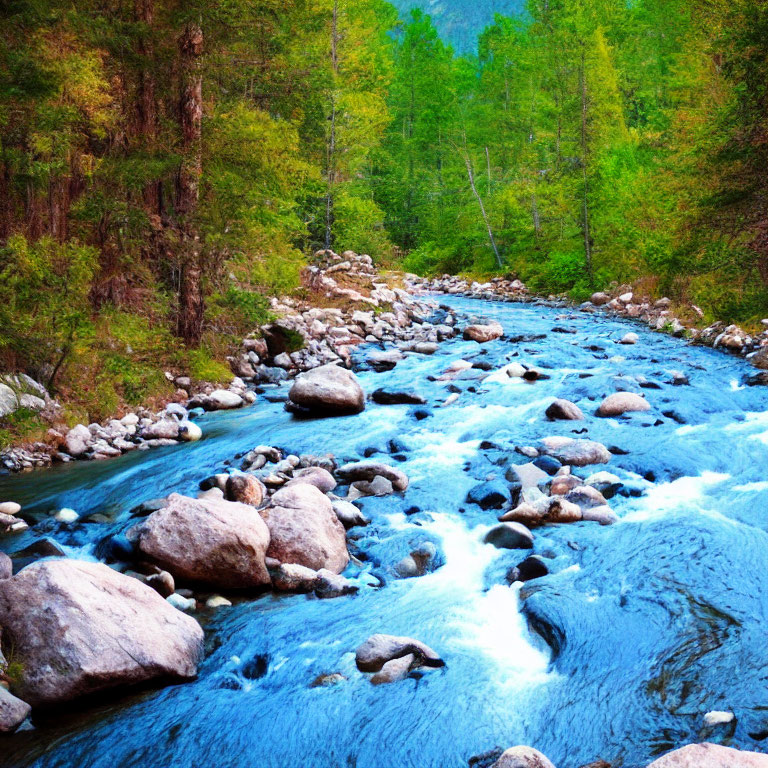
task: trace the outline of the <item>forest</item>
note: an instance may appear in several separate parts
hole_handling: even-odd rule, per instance
[[[768,313],[768,7],[760,0],[529,0],[521,15],[497,18],[479,37],[476,52],[458,56],[419,9],[402,18],[385,0],[78,0],[9,0],[0,13],[0,368],[27,371],[95,419],[113,413],[118,396],[138,403],[166,385],[161,366],[183,365],[201,380],[221,378],[228,340],[251,329],[268,316],[268,297],[299,290],[299,272],[315,249],[330,248],[370,254],[376,264],[423,274],[515,275],[537,292],[564,294],[577,301],[612,283],[625,283],[700,305],[706,317],[756,324]]]

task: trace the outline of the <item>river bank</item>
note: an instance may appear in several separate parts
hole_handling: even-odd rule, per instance
[[[598,758],[633,768],[648,765],[660,753],[700,739],[761,751],[764,645],[759,639],[767,610],[759,562],[768,547],[759,510],[766,492],[759,470],[765,451],[762,389],[742,386],[749,369],[742,361],[607,317],[529,304],[488,303],[446,296],[460,327],[502,328],[501,336],[483,343],[454,336],[431,355],[407,353],[389,371],[376,371],[367,360],[381,351],[364,343],[352,352],[352,365],[363,392],[416,396],[426,402],[388,405],[368,399],[361,413],[306,421],[286,411],[283,400],[200,416],[203,440],[125,456],[110,462],[86,462],[0,479],[1,495],[21,500],[32,527],[23,534],[0,541],[18,568],[41,541],[54,542],[68,558],[105,559],[138,585],[149,577],[124,560],[123,532],[145,524],[160,497],[230,494],[227,478],[242,471],[263,483],[270,500],[313,460],[338,483],[329,493],[358,508],[361,518],[345,532],[350,561],[340,574],[342,597],[318,599],[316,576],[307,597],[270,590],[260,596],[176,580],[176,591],[205,629],[207,649],[195,682],[142,694],[112,692],[104,709],[86,708],[63,724],[36,714],[34,731],[25,728],[7,741],[9,765],[105,765],[128,759],[135,765],[245,764],[247,754],[276,767],[291,759],[320,767],[348,759],[376,768],[386,741],[393,766],[466,765],[471,757],[514,744],[531,744],[561,768],[576,768]],[[358,668],[354,651],[376,633],[410,637],[429,646],[446,666],[407,665],[405,680],[377,686]],[[372,479],[355,480],[340,468],[363,460],[403,472],[409,484],[384,486],[385,495],[370,495]],[[497,548],[499,520],[513,511],[527,517],[532,549]],[[564,447],[555,437],[602,444],[609,452],[588,448],[604,464],[577,466],[581,451],[564,464],[552,453]],[[631,392],[650,406],[621,416],[595,415],[607,396]],[[597,489],[617,518],[604,526],[583,517],[599,497],[578,487]],[[551,421],[548,410],[565,399],[582,412],[581,421]],[[52,520],[50,512],[66,505],[79,513],[74,522]],[[299,719],[278,726],[276,713],[295,712],[298,705],[308,716]],[[570,503],[581,509],[581,521],[555,522],[552,512],[576,514]],[[734,714],[727,723],[704,717],[720,710]],[[640,337],[633,346],[619,343],[634,328]],[[402,722],[410,722],[414,735],[402,740]],[[588,711],[588,727],[572,727]],[[435,718],[452,726],[435,731]]]

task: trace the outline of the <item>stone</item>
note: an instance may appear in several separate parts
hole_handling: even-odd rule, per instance
[[[585,465],[608,463],[611,459],[611,454],[603,444],[594,441],[564,437],[548,437],[541,440],[545,452],[558,459],[561,463],[580,467]]]
[[[352,482],[361,480],[371,482],[377,475],[390,481],[395,491],[402,492],[407,489],[409,482],[407,475],[399,469],[383,463],[370,461],[347,463],[336,470],[338,475],[344,482]]]
[[[506,549],[532,549],[534,541],[533,536],[527,527],[517,522],[504,522],[492,527],[485,535],[483,540],[485,544],[490,544],[497,548]]]
[[[79,515],[75,510],[68,508],[61,508],[54,516],[55,520],[66,524],[70,524],[75,522],[79,519]]]
[[[565,496],[566,500],[583,508],[592,508],[605,506],[607,503],[602,493],[592,486],[579,485],[569,490]]]
[[[597,415],[603,417],[616,417],[628,412],[642,412],[649,411],[651,406],[646,399],[637,394],[630,392],[617,392],[610,395],[603,400],[597,410]]]
[[[226,589],[244,589],[268,586],[271,582],[264,560],[270,540],[268,528],[256,510],[246,504],[212,499],[194,499],[172,493],[168,498],[166,507],[151,514],[141,523],[128,531],[128,536],[145,556],[172,574],[174,578]]]
[[[337,483],[331,472],[321,467],[313,466],[293,471],[293,478],[285,485],[288,487],[300,483],[310,484],[314,486],[324,493],[328,493],[336,489]]]
[[[501,756],[490,768],[555,768],[552,762],[540,752],[530,747],[524,746],[516,746],[503,752]]]
[[[412,654],[420,665],[431,667],[444,667],[444,662],[435,651],[425,644],[410,637],[381,634],[374,634],[358,647],[356,651],[356,663],[359,670],[363,672],[378,672],[388,662],[394,659],[399,659]]]
[[[20,671],[14,682],[14,692],[33,706],[52,705],[115,687],[133,685],[155,679],[189,679],[196,674],[203,648],[203,632],[196,621],[177,612],[151,588],[102,564],[68,559],[38,561],[28,566],[11,579],[0,582],[0,624],[3,628],[3,644],[13,649]]]
[[[217,389],[210,393],[204,402],[203,407],[207,410],[227,410],[241,407],[244,402],[242,397],[236,393],[229,390]]]
[[[639,340],[639,335],[633,332],[629,332],[623,336],[619,343],[625,345],[632,345],[636,344]]]
[[[289,393],[290,402],[311,414],[320,415],[335,415],[359,413],[365,409],[365,395],[354,374],[350,371],[333,364],[327,364],[301,374],[297,377]]]
[[[367,360],[368,364],[376,371],[381,372],[391,370],[395,367],[398,362],[403,359],[403,353],[399,350],[395,348],[384,351],[382,350],[373,350],[368,353]]]
[[[207,599],[205,604],[206,608],[213,609],[217,609],[223,607],[232,607],[232,602],[228,599],[220,595],[213,595]]]
[[[8,691],[4,687],[0,686],[0,733],[13,733],[31,713],[31,706],[15,696]]]
[[[92,440],[92,436],[90,430],[84,425],[78,424],[67,432],[64,443],[66,450],[71,456],[78,457],[82,456],[90,447]]]
[[[180,440],[187,442],[195,442],[200,440],[203,435],[202,430],[198,424],[188,420],[182,420],[178,426],[178,436]]]
[[[272,573],[272,579],[274,588],[279,591],[307,593],[313,591],[318,581],[318,572],[305,566],[293,563],[281,563]]]
[[[305,482],[281,488],[272,496],[269,506],[259,511],[269,529],[271,536],[267,555],[282,563],[295,563],[316,570],[325,568],[337,574],[345,569],[349,560],[344,527],[338,519],[328,498],[314,486]]]
[[[549,475],[543,470],[531,462],[520,465],[514,465],[510,466],[506,473],[506,479],[511,482],[519,482],[523,490],[537,487],[541,482],[549,479]]]
[[[471,340],[480,343],[485,343],[500,338],[504,332],[502,327],[499,323],[494,322],[487,324],[473,324],[464,328],[463,337],[466,340]]]
[[[510,491],[508,486],[500,480],[493,480],[475,486],[470,490],[467,497],[467,501],[471,503],[478,504],[483,510],[492,509],[497,509],[503,506],[510,498]]]
[[[0,581],[11,578],[13,570],[13,563],[10,557],[5,552],[0,552]]]
[[[608,303],[610,300],[610,296],[603,292],[596,292],[590,297],[590,301],[593,305],[597,306],[601,306]]]
[[[538,555],[531,555],[516,566],[509,570],[506,576],[506,580],[510,583],[518,581],[526,581],[542,577],[549,574],[549,569],[544,558]]]
[[[265,486],[258,478],[253,475],[247,474],[232,474],[227,477],[225,491],[226,498],[231,501],[249,505],[255,507],[260,507],[264,502],[267,496],[267,491]]]
[[[338,518],[347,530],[354,527],[368,525],[370,521],[365,516],[360,509],[350,502],[342,499],[334,499],[332,502],[332,507]]]
[[[317,573],[317,581],[315,587],[315,594],[322,599],[326,599],[339,597],[356,593],[359,589],[358,585],[338,574],[332,572],[326,569],[320,569]]]
[[[0,503],[0,514],[12,516],[17,515],[21,510],[21,505],[15,502],[9,501],[4,502]]]
[[[399,681],[407,677],[412,667],[416,663],[417,659],[415,654],[410,653],[404,656],[390,660],[383,665],[381,669],[371,677],[370,682],[375,685],[387,684]]]
[[[156,590],[161,597],[166,598],[175,592],[175,581],[169,572],[161,570],[159,573],[151,574],[144,579],[144,583]]]
[[[646,768],[768,768],[768,755],[752,752],[742,751],[705,742],[701,744],[692,744],[668,753],[650,764]]]
[[[708,727],[714,727],[721,725],[729,724],[734,721],[735,717],[734,713],[730,711],[718,711],[709,711],[704,715],[703,720],[704,725]]]
[[[413,404],[420,405],[426,403],[426,399],[418,394],[407,391],[383,388],[379,388],[372,393],[371,398],[374,402],[384,405],[407,404]]]
[[[149,440],[154,439],[165,439],[176,440],[179,435],[179,423],[176,419],[170,418],[164,418],[150,424],[142,430],[141,436],[145,439]]]
[[[174,609],[184,613],[196,610],[196,600],[191,597],[186,597],[178,592],[174,592],[165,599]]]
[[[545,411],[545,416],[551,420],[584,420],[584,415],[580,408],[570,401],[563,399],[555,399]]]

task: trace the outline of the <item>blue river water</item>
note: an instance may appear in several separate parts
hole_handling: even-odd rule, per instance
[[[743,384],[751,369],[739,359],[613,319],[540,305],[492,303],[454,297],[442,299],[465,317],[495,318],[505,327],[506,338],[481,346],[458,339],[444,343],[434,356],[409,355],[390,373],[358,372],[367,392],[383,385],[417,391],[427,399],[426,418],[416,419],[414,406],[369,406],[360,416],[300,421],[264,398],[246,410],[204,415],[202,442],[0,478],[0,498],[19,500],[38,522],[26,533],[0,543],[11,554],[46,536],[76,557],[93,557],[99,541],[126,527],[135,504],[173,492],[193,494],[202,478],[237,464],[234,457],[259,444],[277,445],[293,453],[333,453],[341,460],[371,457],[398,464],[412,480],[405,494],[361,501],[372,525],[350,531],[350,548],[360,561],[346,571],[362,585],[359,594],[326,601],[299,595],[238,597],[233,606],[199,614],[206,633],[206,656],[195,682],[123,694],[38,716],[34,728],[1,740],[0,763],[4,768],[286,768],[458,768],[488,749],[526,743],[544,752],[560,768],[574,768],[601,758],[627,768],[640,768],[665,751],[701,739],[768,752],[768,392]],[[607,468],[633,490],[610,500],[621,521],[612,526],[582,523],[536,529],[534,551],[549,558],[550,575],[509,587],[504,573],[529,553],[485,546],[481,539],[498,514],[465,502],[469,488],[525,459],[513,450],[550,435],[588,437],[608,445],[614,454]],[[374,686],[354,666],[354,650],[375,632],[409,635],[425,642],[441,654],[447,665],[390,685]],[[495,370],[513,360],[536,366],[550,377],[530,383],[473,369],[448,382],[436,377],[461,358]],[[617,390],[641,392],[652,410],[613,420],[593,416],[600,399]],[[426,540],[437,546],[439,568],[419,578],[398,579],[392,567]],[[575,401],[588,416],[584,422],[548,422],[543,413],[554,396]],[[701,718],[708,710],[732,710],[736,722],[707,730]],[[68,525],[53,521],[50,512],[65,506],[79,511],[80,522]],[[335,672],[347,678],[335,686],[312,686],[317,677]],[[616,343],[630,329],[640,334],[634,347]],[[673,371],[685,373],[691,385],[673,386]],[[454,391],[458,401],[439,406]]]

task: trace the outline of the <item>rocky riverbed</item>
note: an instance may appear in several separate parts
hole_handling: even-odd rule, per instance
[[[1,537],[0,616],[8,692],[0,692],[3,745],[7,766],[246,765],[468,766],[518,768],[763,766],[768,733],[765,642],[768,535],[762,510],[768,495],[762,469],[768,453],[765,391],[748,384],[751,368],[739,359],[608,316],[530,303],[490,302],[447,294],[420,321],[411,316],[406,339],[358,316],[359,339],[333,362],[318,344],[310,366],[288,354],[286,379],[243,382],[260,390],[255,407],[203,412],[195,421],[202,439],[131,452],[110,462],[73,462],[32,474],[0,477],[0,496],[20,505],[8,513],[28,526]],[[297,311],[296,327],[316,320]]]

